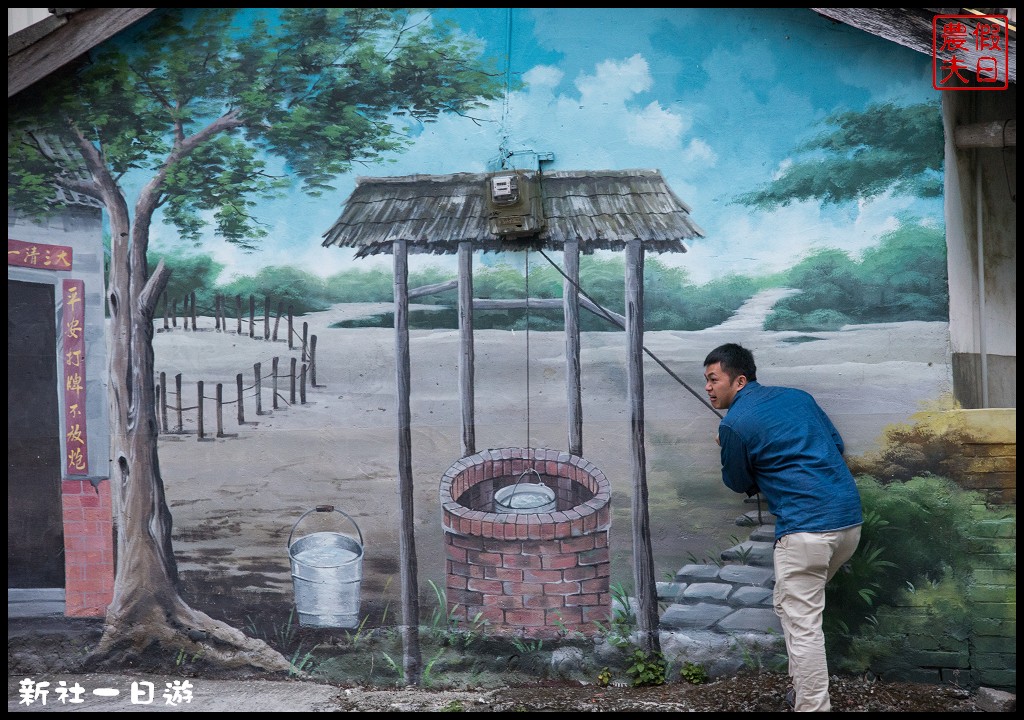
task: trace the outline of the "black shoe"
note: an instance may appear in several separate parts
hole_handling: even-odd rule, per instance
[[[794,686],[790,685],[786,688],[785,695],[785,701],[789,709],[791,710],[795,709],[795,699],[796,699]]]

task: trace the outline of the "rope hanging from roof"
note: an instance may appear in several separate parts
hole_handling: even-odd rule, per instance
[[[576,282],[565,273],[542,249],[538,251],[565,280],[571,283],[580,294],[591,302],[593,306],[600,310],[604,318],[621,329],[625,329],[623,324],[611,315]],[[708,400],[695,390],[674,372],[661,360],[644,346],[643,351],[674,379],[709,409],[721,418],[722,414],[710,404]],[[527,309],[529,307],[527,298]]]
[[[526,297],[525,314],[526,318],[525,339],[526,352],[525,363],[526,366],[525,370],[526,380],[525,386],[526,396],[526,442],[524,447],[531,447],[530,440],[530,420],[531,416],[530,395],[530,306],[530,296],[529,281],[530,267],[529,258],[530,252],[528,247],[524,252],[525,262],[525,293]]]

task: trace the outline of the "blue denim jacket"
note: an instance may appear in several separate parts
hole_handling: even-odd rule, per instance
[[[842,529],[863,523],[861,500],[854,479],[843,458],[844,442],[830,419],[807,392],[793,388],[765,386],[751,381],[736,394],[719,428],[723,481],[732,490],[750,495],[761,493],[776,520],[775,539],[794,532],[822,532]]]

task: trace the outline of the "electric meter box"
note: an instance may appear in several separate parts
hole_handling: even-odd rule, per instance
[[[486,181],[485,195],[488,214],[489,229],[493,234],[504,237],[522,237],[534,235],[541,231],[545,225],[542,206],[542,199],[537,181],[523,173],[510,171],[492,174]]]

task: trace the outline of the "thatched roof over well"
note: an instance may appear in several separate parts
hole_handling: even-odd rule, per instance
[[[360,177],[338,220],[324,235],[323,246],[357,248],[357,258],[391,252],[394,241],[407,240],[410,253],[456,254],[460,242],[469,242],[482,251],[521,250],[527,247],[561,250],[566,241],[578,240],[581,252],[590,253],[599,249],[622,250],[627,242],[639,239],[647,252],[685,252],[684,240],[705,235],[690,217],[690,208],[673,193],[657,170],[626,170],[618,171],[593,171],[523,172],[540,187],[545,226],[536,236],[518,239],[501,237],[489,231],[486,181],[495,173],[463,173],[447,175],[416,175],[400,177]]]

